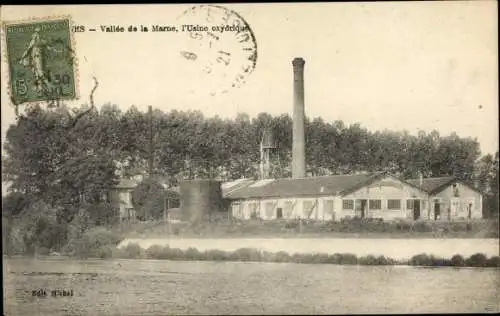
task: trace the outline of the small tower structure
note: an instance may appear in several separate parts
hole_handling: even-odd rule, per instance
[[[261,180],[265,179],[269,179],[270,175],[271,165],[271,157],[272,153],[276,148],[276,144],[272,130],[268,128],[263,130],[262,138],[260,145],[260,178]]]

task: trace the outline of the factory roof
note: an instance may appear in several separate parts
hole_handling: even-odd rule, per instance
[[[225,182],[221,184],[221,188],[223,197],[229,199],[261,198],[270,197],[316,196],[319,195],[345,195],[355,191],[385,176],[389,176],[421,190],[429,194],[434,194],[439,192],[454,182],[460,181],[455,177],[451,176],[444,177],[424,178],[421,185],[419,179],[414,179],[402,180],[383,172],[381,173],[369,173],[342,175],[311,177],[296,179],[268,179],[264,180],[240,179],[229,182]],[[122,178],[115,188],[132,189],[136,187],[140,181],[133,179]],[[167,190],[180,193],[180,187],[172,187]],[[477,189],[465,184],[473,190],[477,191]]]
[[[461,182],[461,183],[478,192],[481,193],[481,192],[469,185],[462,182],[454,176],[449,176],[445,177],[440,177],[426,178],[422,179],[422,185],[419,179],[410,179],[406,181],[413,184],[419,187],[430,194],[434,194],[440,192],[451,184],[457,182]]]
[[[222,195],[225,196],[229,194],[229,193],[245,186],[254,182],[254,181],[250,179],[243,178],[241,179],[240,179],[228,182],[221,183],[221,185]],[[175,186],[168,189],[168,191],[172,191],[180,194],[180,188],[179,186]]]
[[[250,179],[243,178],[241,179],[236,180],[229,182],[225,182],[221,184],[221,188],[223,196],[228,196],[232,193],[253,183],[255,182],[254,180]]]
[[[406,180],[409,182],[417,186],[418,186],[425,191],[431,193],[449,184],[456,179],[453,177],[436,177],[434,178],[426,178],[422,179],[422,183],[421,184],[419,179],[412,179]]]
[[[227,192],[224,197],[230,199],[259,198],[266,197],[283,197],[321,195],[334,195],[345,194],[363,186],[374,180],[378,179],[384,174],[380,173],[366,173],[364,174],[338,175],[293,179],[271,179],[247,182],[242,186],[234,190]]]

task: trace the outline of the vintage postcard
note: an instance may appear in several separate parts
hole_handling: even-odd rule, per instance
[[[1,6],[2,227],[4,315],[247,315],[467,313],[500,313],[498,101],[498,32],[497,1],[180,4],[44,6]]]

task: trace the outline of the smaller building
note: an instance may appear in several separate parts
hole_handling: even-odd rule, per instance
[[[109,193],[109,200],[115,210],[115,214],[118,214],[120,221],[125,220],[136,219],[136,214],[132,202],[132,192],[139,183],[139,181],[134,179],[120,179],[120,182],[111,189]]]
[[[412,183],[425,191],[429,196],[428,206],[430,205],[426,218],[430,220],[478,219],[483,217],[482,204],[482,193],[476,189],[452,176],[447,177],[442,177],[419,179],[411,179],[407,181]]]
[[[143,177],[139,176],[130,179],[124,178],[120,179],[119,183],[112,188],[109,192],[109,200],[115,210],[115,214],[118,214],[120,221],[127,220],[135,220],[137,217],[137,213],[132,202],[132,192],[143,179]],[[179,192],[175,188],[169,189],[167,185],[160,180],[166,191],[165,198],[165,207],[166,209],[179,207]]]

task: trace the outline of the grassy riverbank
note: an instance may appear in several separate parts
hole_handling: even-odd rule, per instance
[[[265,221],[259,220],[221,220],[194,225],[187,223],[148,222],[123,223],[114,227],[114,231],[123,236],[130,238],[159,238],[168,236],[182,238],[267,238],[312,238],[443,238],[499,238],[498,221],[492,220],[457,221],[450,222],[420,221],[398,221],[386,222],[352,219],[337,222],[329,221],[324,222],[320,221],[278,220]]]
[[[54,252],[42,247],[37,247],[34,253],[17,253],[17,255],[25,255],[44,256],[48,255],[65,256],[82,259],[93,258],[139,259],[217,261],[239,261],[272,262],[309,263],[360,265],[395,265],[430,266],[500,267],[500,256],[492,256],[488,258],[485,254],[477,253],[465,258],[459,254],[446,258],[425,254],[415,254],[412,258],[400,260],[385,256],[363,255],[356,255],[352,253],[337,253],[333,254],[305,252],[308,253],[277,251],[263,251],[252,248],[243,248],[232,251],[219,250],[214,244],[214,249],[199,250],[194,248],[182,249],[166,246],[154,245],[143,248],[137,243],[129,243],[125,246],[120,248],[118,246],[123,239],[119,234],[101,227],[88,230],[79,238],[69,240],[67,244],[63,246],[60,252]]]
[[[168,223],[157,221],[130,223],[124,223],[112,226],[83,227],[79,224],[63,225],[53,223],[42,217],[41,219],[29,221],[20,219],[16,225],[4,225],[4,253],[10,255],[48,255],[53,253],[72,256],[109,257],[108,247],[114,253],[120,250],[115,250],[119,243],[126,239],[139,239],[152,238],[175,239],[192,238],[196,239],[251,238],[366,238],[370,239],[383,238],[398,238],[413,239],[424,238],[447,239],[460,238],[464,239],[485,238],[498,238],[498,221],[485,220],[466,222],[420,222],[404,221],[382,222],[352,219],[338,222],[328,222],[289,220],[262,221],[258,220],[220,220],[193,225],[188,223]],[[103,250],[106,254],[102,255]]]

